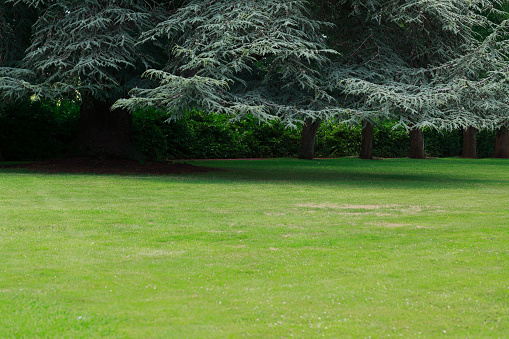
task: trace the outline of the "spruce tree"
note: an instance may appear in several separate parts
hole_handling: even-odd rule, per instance
[[[99,156],[140,157],[132,145],[131,134],[131,116],[123,110],[110,110],[112,103],[128,94],[129,90],[141,84],[139,76],[146,68],[156,66],[164,53],[153,43],[138,44],[138,39],[141,33],[152,28],[163,16],[166,11],[165,7],[155,2],[140,0],[122,0],[108,1],[86,0],[19,0],[15,3],[30,6],[37,11],[38,19],[32,27],[31,43],[20,65],[16,68],[8,68],[4,67],[0,69],[0,90],[5,96],[13,99],[32,96],[57,100],[64,98],[81,100],[81,111],[76,153],[90,152]]]

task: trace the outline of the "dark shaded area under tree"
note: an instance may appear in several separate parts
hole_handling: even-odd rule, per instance
[[[132,116],[129,112],[119,109],[111,110],[112,101],[102,100],[98,100],[91,96],[83,97],[83,101],[80,108],[80,115],[75,146],[70,151],[71,154],[82,156],[95,156],[101,158],[111,157],[116,158],[142,160],[146,158],[141,151],[137,148],[134,142],[132,130]]]
[[[4,165],[3,168],[8,168],[12,169],[19,168],[44,173],[83,173],[106,174],[124,175],[137,174],[162,175],[170,175],[188,173],[200,173],[222,171],[219,169],[180,163],[154,162],[144,162],[122,159],[106,159],[102,160],[89,158],[73,157],[71,158],[60,158],[43,161],[10,165]]]

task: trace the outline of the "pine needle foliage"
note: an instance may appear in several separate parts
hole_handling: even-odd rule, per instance
[[[480,128],[495,128],[501,123],[500,108],[506,106],[505,85],[498,81],[507,68],[505,25],[488,20],[488,14],[500,14],[496,7],[498,1],[421,0],[417,1],[392,1],[381,0],[332,2],[328,0],[314,2],[319,12],[336,25],[328,34],[330,46],[342,52],[341,57],[336,59],[330,71],[329,85],[343,96],[345,104],[357,109],[352,119],[376,120],[381,118],[396,119],[407,129],[426,126],[450,129],[474,125]],[[484,39],[478,34],[479,28],[494,32]]]
[[[148,67],[155,67],[162,52],[152,44],[137,44],[140,34],[154,26],[165,12],[165,7],[153,2],[138,0],[129,1],[65,0],[53,1],[31,0],[19,1],[15,4],[24,4],[36,9],[39,17],[32,27],[31,42],[20,68],[0,68],[0,88],[7,96],[16,97],[26,96],[27,94],[53,98],[68,95],[91,95],[101,100],[112,98],[117,99],[138,84],[138,76]]]
[[[153,88],[132,90],[132,98],[117,101],[114,107],[132,108],[154,106],[162,108],[171,114],[170,118],[178,118],[191,106],[207,111],[225,114],[235,119],[240,119],[249,115],[261,120],[280,119],[289,127],[306,117],[323,118],[344,114],[346,110],[335,104],[335,99],[326,91],[322,71],[336,52],[325,45],[322,32],[329,24],[312,18],[305,0],[284,1],[270,0],[222,0],[202,1],[192,0],[151,30],[144,34],[144,41],[166,37],[172,57],[164,69],[149,69],[144,75],[158,82]]]
[[[238,0],[195,0],[169,1],[119,0],[11,0],[0,4],[0,89],[4,96],[15,98],[30,95],[54,98],[66,95],[90,95],[102,100],[118,100],[113,107],[134,110],[140,107],[157,107],[168,112],[170,119],[182,117],[190,107],[229,116],[237,120],[251,115],[261,120],[280,119],[289,127],[307,118],[320,119],[334,118],[344,122],[385,119],[397,120],[406,128],[430,127],[451,129],[470,126],[493,129],[508,125],[509,24],[507,20],[507,2],[500,0]],[[35,18],[22,24],[13,18]],[[20,16],[21,10],[36,14]]]
[[[455,0],[360,0],[270,1],[189,1],[176,13],[144,35],[144,40],[167,38],[173,57],[164,69],[151,69],[144,75],[159,82],[154,88],[134,89],[132,98],[118,101],[115,106],[133,109],[140,106],[159,106],[178,118],[190,105],[238,118],[251,114],[262,120],[281,118],[288,126],[307,117],[324,119],[334,117],[343,122],[386,119],[399,120],[399,124],[407,128],[431,127],[451,129],[473,125],[483,128],[496,128],[504,123],[507,91],[503,78],[507,68],[505,23],[489,20],[489,16],[500,15],[500,1],[475,0],[471,1]],[[480,30],[491,32],[481,37]]]

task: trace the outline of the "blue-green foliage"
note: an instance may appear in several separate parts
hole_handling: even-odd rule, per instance
[[[8,160],[39,160],[62,156],[69,151],[76,132],[79,115],[79,107],[73,102],[62,101],[57,104],[48,104],[37,101],[26,101],[0,106],[0,145],[4,158]]]

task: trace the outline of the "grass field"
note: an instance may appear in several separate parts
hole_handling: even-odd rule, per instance
[[[428,160],[397,159],[373,161],[344,158],[340,159],[305,161],[286,159],[255,161],[208,161],[195,164],[226,169],[222,172],[174,176],[47,175],[0,169],[0,338],[43,337],[214,338],[344,337],[509,338],[509,160],[434,159]]]

